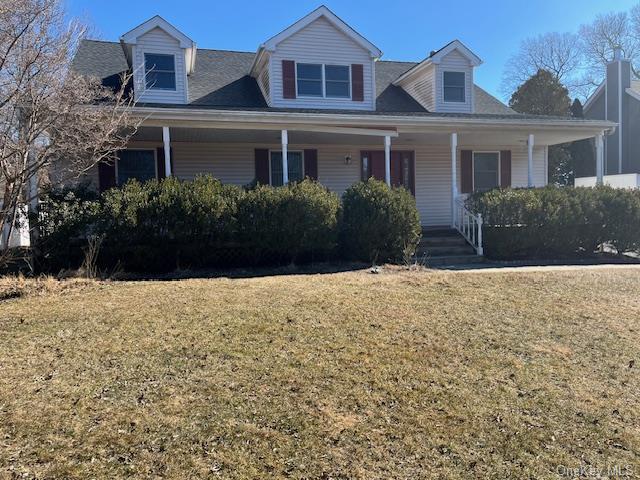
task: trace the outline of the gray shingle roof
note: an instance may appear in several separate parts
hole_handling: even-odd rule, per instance
[[[199,48],[197,52],[195,70],[189,77],[189,106],[199,108],[275,110],[268,107],[254,78],[248,75],[255,53],[204,49]],[[125,55],[120,43],[94,40],[83,40],[73,61],[72,68],[80,74],[99,77],[105,85],[117,85],[121,74],[127,71],[128,67]],[[376,111],[369,113],[376,114],[394,113],[406,115],[414,114],[423,115],[429,113],[403,89],[392,84],[400,75],[416,65],[416,62],[379,61],[376,65]],[[482,89],[475,86],[475,110],[477,115],[519,116],[519,115]],[[165,105],[172,108],[177,105]]]

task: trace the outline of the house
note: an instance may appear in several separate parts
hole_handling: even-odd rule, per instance
[[[607,64],[605,79],[588,99],[583,108],[585,118],[612,121],[619,125],[614,135],[609,136],[604,139],[603,159],[604,175],[603,182],[612,186],[626,188],[631,187],[640,188],[640,79],[635,78],[630,61],[624,58],[621,48],[615,48],[613,61]],[[575,179],[575,186],[591,186],[596,185],[596,176],[583,176]]]
[[[256,181],[277,186],[309,176],[341,195],[353,183],[372,176],[391,184],[403,186],[414,194],[423,227],[456,226],[481,253],[479,221],[462,207],[461,197],[473,191],[502,187],[535,187],[547,185],[547,152],[550,145],[595,137],[601,146],[603,136],[616,128],[612,121],[544,117],[517,114],[474,83],[474,75],[482,60],[459,40],[454,40],[417,62],[383,61],[380,49],[323,5],[262,43],[254,53],[205,49],[158,15],[125,33],[118,42],[83,40],[72,65],[77,72],[98,77],[107,85],[117,81],[122,72],[133,71],[134,113],[144,118],[143,124],[115,165],[101,164],[91,175],[92,182],[102,190],[136,178],[142,180],[170,175],[186,180],[206,172],[227,183],[243,185]]]

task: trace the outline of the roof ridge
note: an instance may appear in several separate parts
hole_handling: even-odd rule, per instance
[[[197,47],[197,50],[202,51],[213,51],[222,52],[237,53],[254,54],[257,52],[249,51],[237,50],[225,49],[207,48],[201,47]],[[106,40],[87,38],[81,40],[84,41],[104,43],[118,45],[121,43],[118,41]]]

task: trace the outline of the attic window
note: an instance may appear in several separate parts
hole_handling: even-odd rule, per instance
[[[465,72],[445,71],[443,75],[444,102],[456,102],[465,103]]]
[[[155,54],[145,53],[145,68],[146,88],[158,90],[176,90],[176,83],[175,60],[174,55],[162,54]]]

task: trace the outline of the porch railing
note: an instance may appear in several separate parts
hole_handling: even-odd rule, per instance
[[[454,203],[454,227],[473,247],[478,255],[483,255],[483,243],[482,234],[483,220],[481,214],[475,214],[466,208],[463,198],[457,198]]]

